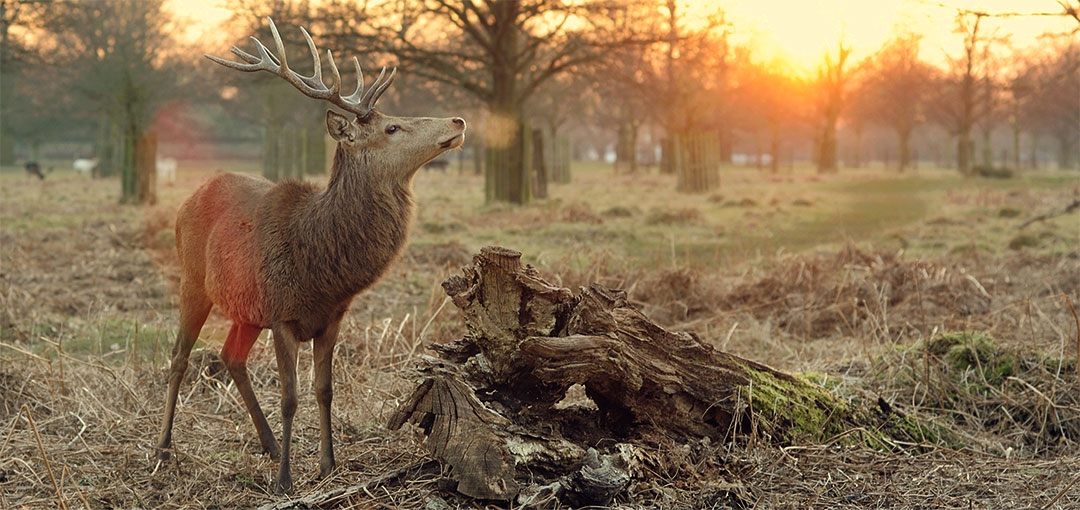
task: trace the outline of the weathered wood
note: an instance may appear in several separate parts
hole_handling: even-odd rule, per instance
[[[458,275],[449,277],[442,285],[462,315],[468,333],[456,342],[432,347],[442,359],[426,358],[421,371],[424,380],[390,421],[393,429],[410,422],[420,425],[432,454],[450,464],[460,493],[479,498],[528,502],[550,496],[572,505],[604,505],[629,479],[629,469],[613,464],[603,468],[587,452],[592,445],[617,443],[631,451],[635,440],[657,436],[690,442],[706,436],[720,441],[750,431],[767,440],[786,444],[804,439],[823,440],[838,436],[877,445],[888,445],[887,436],[918,440],[927,432],[888,409],[855,408],[810,381],[714,349],[690,333],[668,331],[651,321],[628,302],[625,293],[595,284],[575,292],[548,283],[532,266],[522,265],[518,251],[488,246]],[[574,384],[580,384],[597,409],[557,406]],[[868,432],[839,436],[855,426]]]
[[[419,416],[418,424],[427,434],[426,445],[440,459],[452,466],[459,482],[458,491],[469,496],[484,499],[508,500],[518,493],[518,485],[514,480],[512,458],[505,445],[509,420],[486,408],[463,382],[445,375],[428,378],[392,419],[390,427],[395,429],[400,427],[406,417]]]

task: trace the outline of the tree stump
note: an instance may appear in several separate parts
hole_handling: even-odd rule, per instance
[[[635,442],[652,436],[693,442],[705,436],[720,441],[748,433],[780,444],[836,438],[888,448],[891,438],[924,441],[930,432],[887,406],[865,408],[839,398],[810,381],[712,348],[690,333],[668,331],[651,321],[628,302],[625,293],[595,283],[574,293],[546,282],[533,267],[521,264],[520,252],[488,246],[462,272],[445,280],[442,286],[462,313],[467,331],[462,340],[431,346],[439,358],[425,357],[419,370],[423,381],[390,420],[393,430],[410,421],[424,430],[429,451],[451,467],[457,491],[469,497],[533,504],[555,497],[570,505],[605,505],[638,471]],[[581,385],[596,407],[559,405],[572,385]],[[610,445],[604,453],[588,447],[599,444]]]

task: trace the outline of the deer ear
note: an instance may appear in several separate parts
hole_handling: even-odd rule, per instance
[[[353,141],[355,136],[353,127],[349,121],[348,118],[331,110],[327,110],[326,115],[326,120],[328,132],[332,138],[339,142],[346,138],[349,141]]]

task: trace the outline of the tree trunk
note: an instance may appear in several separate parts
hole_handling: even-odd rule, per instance
[[[7,20],[7,12],[0,12],[0,52],[3,52],[5,58],[0,70],[0,108],[10,107],[14,98],[13,92],[16,85],[16,73],[14,67],[9,59],[8,54],[12,51],[9,45],[8,32],[10,26]],[[9,114],[0,114],[0,166],[11,166],[15,164],[15,140],[11,128],[12,122],[16,120]],[[7,2],[0,2],[0,11],[7,11]]]
[[[731,126],[726,125],[720,129],[720,163],[728,165],[732,164],[733,146],[733,139],[734,137]]]
[[[1058,158],[1058,169],[1063,170],[1072,169],[1076,161],[1076,145],[1077,143],[1073,137],[1066,133],[1058,134],[1059,149]]]
[[[837,159],[836,118],[827,118],[825,126],[822,135],[818,152],[818,173],[834,173],[837,169]]]
[[[1021,171],[1021,132],[1019,122],[1014,120],[1012,124],[1013,132],[1013,161],[1014,171],[1019,172]]]
[[[616,159],[614,165],[614,173],[617,175],[624,172],[634,173],[636,156],[635,152],[636,140],[636,131],[631,121],[627,119],[628,115],[624,115],[618,122],[615,147]]]
[[[129,203],[134,201],[137,194],[137,180],[136,175],[137,169],[135,161],[135,145],[138,138],[138,133],[131,119],[125,119],[123,134],[120,146],[119,157],[119,168],[121,175],[121,184],[122,188],[121,199],[121,203]]]
[[[547,198],[548,195],[547,188],[549,180],[549,168],[546,160],[545,153],[547,146],[544,142],[544,136],[542,130],[538,129],[534,129],[531,136],[532,140],[531,146],[534,183],[535,197],[541,199]]]
[[[156,132],[152,130],[144,133],[139,138],[135,147],[136,189],[135,204],[152,205],[156,203],[156,178],[157,174],[156,165],[156,160],[158,141]]]
[[[531,162],[526,153],[530,151],[531,139],[531,130],[523,119],[521,110],[513,104],[499,104],[487,122],[488,135],[485,152],[485,181],[486,197],[488,201],[508,202],[518,204],[527,204],[532,198],[532,187]],[[513,97],[501,101],[513,101]]]
[[[771,139],[770,150],[771,154],[770,171],[774,174],[779,174],[779,164],[780,138],[779,127],[774,123],[771,130]]]
[[[898,130],[899,144],[899,172],[903,173],[910,164],[910,149],[909,145],[910,135],[910,130]]]
[[[854,160],[854,168],[862,168],[862,148],[863,126],[860,124],[855,126],[855,137]]]
[[[972,146],[968,132],[963,132],[957,137],[956,152],[957,167],[962,175],[971,175],[971,167],[970,169],[972,150]]]
[[[1032,139],[1030,151],[1030,168],[1034,170],[1039,168],[1038,152],[1039,148],[1040,136],[1038,133],[1032,133]]]
[[[474,140],[471,144],[474,167],[474,175],[479,176],[484,174],[484,168],[486,149],[485,145],[481,138],[474,137]]]
[[[755,130],[755,164],[758,170],[764,170],[763,151],[763,147],[760,130]]]
[[[679,134],[673,137],[672,149],[674,156],[673,161],[677,177],[677,190],[681,192],[696,193],[704,193],[718,188],[720,183],[719,175],[720,157],[719,143],[717,133],[709,131],[698,131]]]
[[[628,302],[626,294],[595,283],[575,293],[547,282],[532,266],[522,265],[520,252],[488,246],[457,276],[448,277],[443,287],[461,313],[467,332],[460,341],[432,346],[442,360],[427,359],[420,371],[420,384],[390,419],[392,430],[412,421],[425,431],[427,448],[451,468],[457,491],[469,497],[529,504],[550,495],[570,506],[609,505],[612,496],[645,471],[635,464],[641,443],[657,437],[690,443],[705,436],[722,442],[742,433],[779,444],[830,441],[889,449],[890,437],[910,441],[939,440],[933,431],[883,404],[868,409],[841,399],[807,380],[715,349],[692,334],[668,331],[651,321]],[[576,404],[557,406],[577,384],[592,403],[579,396]]]

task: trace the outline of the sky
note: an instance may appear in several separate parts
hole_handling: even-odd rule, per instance
[[[1020,12],[1061,12],[1061,6],[1054,0],[692,0],[679,0],[688,16],[704,16],[721,8],[732,25],[736,42],[753,44],[758,59],[766,61],[779,59],[795,70],[809,72],[816,68],[826,50],[834,51],[841,36],[852,49],[852,59],[859,60],[873,53],[898,30],[909,30],[923,35],[922,57],[938,65],[945,63],[945,55],[957,53],[963,38],[954,32],[956,7],[993,13]],[[232,14],[224,7],[226,0],[171,0],[170,6],[175,13],[189,19],[186,39],[205,44],[208,50],[218,49],[233,37],[223,32],[218,25]],[[1045,43],[1037,37],[1047,31],[1064,32],[1077,28],[1076,20],[1065,17],[1024,16],[985,19],[983,26],[997,35],[1010,38],[1014,47],[1023,48]]]
[[[858,60],[875,52],[894,34],[907,30],[923,35],[922,55],[926,60],[939,64],[945,61],[944,55],[958,52],[962,45],[962,35],[954,33],[956,8],[995,13],[1060,12],[1063,8],[1054,0],[740,0],[698,3],[713,4],[723,8],[739,36],[753,41],[757,50],[766,58],[780,58],[803,70],[815,68],[827,49],[835,52],[840,36],[853,48],[852,58]],[[979,31],[996,32],[996,36],[1008,36],[1015,47],[1022,48],[1045,43],[1037,37],[1049,31],[1065,32],[1076,28],[1077,22],[1071,18],[1038,16],[985,18]]]

